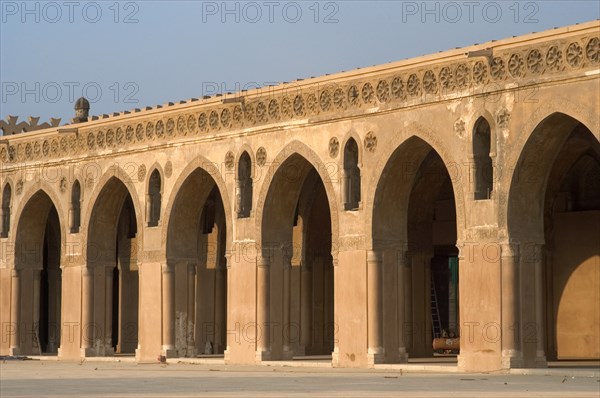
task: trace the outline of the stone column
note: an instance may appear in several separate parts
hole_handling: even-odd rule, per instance
[[[305,355],[308,355],[312,342],[312,269],[306,261],[301,266],[300,273],[301,271],[301,314],[300,312],[301,320],[300,319],[301,326],[301,339],[302,349]]]
[[[408,274],[408,260],[406,251],[401,249],[398,253],[397,285],[397,311],[398,339],[399,362],[404,363],[408,362],[408,354],[406,348],[406,316],[405,312],[406,296],[406,291],[405,287]]]
[[[214,317],[216,325],[215,330],[215,338],[214,353],[221,353],[224,349],[225,342],[222,340],[225,329],[226,331],[227,305],[226,297],[227,293],[227,267],[221,264],[217,264],[215,279],[215,315]]]
[[[519,289],[519,244],[506,242],[502,244],[501,248],[502,252],[501,265],[501,289],[502,309],[501,313],[502,325],[502,367],[506,369],[519,367],[523,367],[523,359],[520,344],[519,331],[520,307],[519,300],[520,296]]]
[[[256,358],[257,362],[269,360],[271,356],[270,349],[270,293],[270,263],[268,258],[260,256],[257,261],[257,309],[256,313],[257,321],[257,345]]]
[[[162,288],[163,292],[162,303],[162,318],[163,322],[162,329],[162,354],[168,358],[172,358],[177,356],[177,352],[175,348],[175,272],[174,265],[165,263],[166,264],[162,264]]]
[[[60,269],[50,269],[48,272],[48,276],[49,308],[48,313],[49,330],[47,351],[51,353],[56,353],[60,342],[60,323],[61,325],[60,313],[61,279],[61,273]]]
[[[283,359],[293,359],[293,351],[291,347],[290,337],[291,331],[290,313],[291,309],[290,307],[291,299],[291,257],[289,257],[284,254],[283,259],[283,325],[282,329],[283,333]]]
[[[20,292],[21,288],[21,270],[14,268],[16,269],[12,269],[11,282],[11,315],[10,317],[13,329],[13,333],[10,340],[10,349],[9,351],[10,355],[20,355],[20,340],[21,336],[20,327],[20,314],[21,296]]]
[[[227,329],[227,325],[231,325],[230,317],[231,315],[231,295],[232,261],[232,254],[227,253],[225,257],[225,262],[223,265],[225,269],[226,275],[226,279],[225,283],[226,287],[226,294],[225,292],[226,302],[225,326]],[[229,333],[226,333],[225,339],[226,339],[225,343],[224,358],[226,364],[230,359],[230,340]]]
[[[88,266],[81,266],[82,282],[82,299],[81,318],[82,322],[81,337],[81,357],[94,356],[93,347],[94,332],[93,315],[93,310],[94,280],[93,276],[94,272],[93,268]]]
[[[382,362],[384,356],[382,319],[383,309],[383,283],[382,279],[383,257],[381,251],[367,251],[367,317],[368,321],[367,325],[368,329],[368,362],[370,366]]]
[[[113,317],[113,290],[114,268],[114,264],[106,265],[104,269],[105,275],[105,304],[104,335],[105,337],[103,347],[104,355],[109,356],[114,355],[114,349],[112,345]],[[117,311],[121,311],[118,305],[117,306]]]
[[[338,253],[332,251],[333,285],[334,283],[334,340],[334,349],[332,355],[332,366],[336,368],[339,364],[339,345],[338,334],[339,326],[338,313],[339,315],[338,307],[339,303],[336,297],[338,293],[339,285],[338,279],[339,277],[339,266]]]
[[[413,313],[413,304],[412,261],[412,255],[407,252],[405,256],[406,258],[406,263],[404,281],[405,315],[404,313],[405,321],[403,326],[404,334],[403,332],[404,342],[408,354],[413,345],[414,324]]]
[[[547,362],[545,354],[545,341],[544,337],[545,333],[544,320],[544,295],[543,272],[543,266],[544,262],[543,253],[543,245],[536,244],[534,248],[535,296],[535,310],[536,332],[536,354],[535,363],[537,367],[547,367]]]
[[[186,349],[188,357],[196,357],[196,351],[194,335],[195,327],[196,299],[196,263],[189,263],[187,269],[188,296],[187,313],[188,313],[187,318],[187,349]]]
[[[41,269],[33,269],[33,300],[32,329],[31,329],[35,334],[35,343],[37,347],[39,355],[42,355],[42,349],[40,339],[40,297]],[[32,354],[33,352],[33,344],[32,347]]]

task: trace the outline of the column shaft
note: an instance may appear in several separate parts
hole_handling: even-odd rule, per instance
[[[162,287],[163,291],[162,304],[163,325],[162,326],[162,344],[163,355],[167,357],[172,357],[176,356],[175,343],[175,270],[173,265],[169,264],[162,264]]]
[[[382,253],[377,251],[369,251],[367,254],[367,315],[368,321],[367,325],[368,329],[368,353],[370,365],[381,362],[383,358],[383,334],[382,325],[383,303],[383,294],[382,290],[383,286],[382,279],[383,257]]]
[[[536,357],[535,361],[538,366],[546,367],[545,345],[545,341],[544,337],[545,333],[544,320],[544,299],[543,268],[544,260],[543,256],[542,245],[535,245],[535,271],[535,309],[536,331]]]
[[[16,355],[20,354],[20,340],[21,336],[20,329],[20,316],[21,296],[20,292],[21,288],[21,270],[13,268],[11,278],[11,321],[13,328],[13,333],[10,340],[10,355]]]
[[[194,336],[195,324],[196,302],[196,264],[189,263],[187,271],[188,272],[187,279],[188,286],[187,321],[187,357],[195,357],[196,354],[195,349],[195,341]]]
[[[502,325],[502,360],[504,368],[508,368],[521,366],[522,358],[519,335],[519,321],[520,317],[519,294],[519,246],[516,244],[504,244],[502,247],[501,279],[502,309],[501,313]]]
[[[94,338],[93,331],[93,291],[94,293],[93,284],[93,268],[86,266],[82,266],[81,272],[82,274],[82,302],[81,317],[82,321],[81,338],[81,342],[82,356],[87,356],[91,355],[92,343]]]
[[[406,321],[405,307],[406,303],[405,291],[406,291],[405,287],[407,275],[407,256],[405,251],[400,251],[398,254],[397,283],[397,299],[398,297],[397,306],[398,342],[399,358],[400,362],[407,362],[408,358],[405,339],[406,329],[405,327]]]
[[[284,258],[283,261],[283,329],[282,327],[283,335],[283,352],[284,358],[290,358],[293,356],[293,352],[291,348],[290,335],[291,331],[290,326],[291,326],[290,322],[291,284],[291,258]]]
[[[260,257],[257,262],[257,348],[257,360],[260,361],[270,359],[270,318],[269,314],[270,290],[270,279],[269,260],[264,257]]]

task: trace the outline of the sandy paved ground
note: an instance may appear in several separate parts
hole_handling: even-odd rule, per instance
[[[8,361],[0,364],[0,397],[145,397],[307,397],[482,397],[600,397],[600,379],[593,377],[579,377],[490,374],[443,374],[403,373],[388,371],[250,366],[197,365],[181,364],[156,365],[127,363],[70,363],[51,361]]]

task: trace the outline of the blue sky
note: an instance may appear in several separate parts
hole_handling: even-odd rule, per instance
[[[92,114],[108,113],[196,97],[220,91],[233,91],[389,62],[482,42],[593,20],[600,18],[600,2],[596,1],[415,1],[153,1],[0,1],[1,18],[0,33],[0,119],[10,115],[26,116],[61,117],[65,124],[74,114],[72,101],[85,93],[92,101]]]

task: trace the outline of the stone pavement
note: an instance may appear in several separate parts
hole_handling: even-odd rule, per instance
[[[302,397],[470,397],[600,397],[600,378],[563,376],[558,373],[551,375],[477,374],[423,373],[392,370],[364,370],[276,366],[238,366],[183,364],[137,364],[129,362],[85,362],[81,364],[65,362],[32,360],[28,361],[7,361],[0,364],[0,398],[25,397],[109,397],[113,398],[134,397]]]

